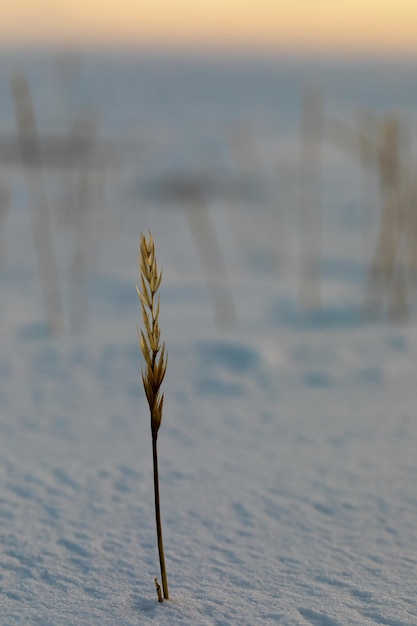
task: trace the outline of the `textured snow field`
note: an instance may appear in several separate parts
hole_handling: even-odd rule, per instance
[[[15,205],[7,217],[6,255],[0,270],[0,407],[0,624],[120,626],[153,624],[203,626],[309,625],[318,626],[376,625],[400,626],[417,624],[417,440],[416,397],[417,330],[413,316],[403,327],[361,317],[362,286],[357,274],[358,234],[336,221],[325,232],[323,268],[323,306],[319,314],[298,313],[296,303],[296,270],[280,275],[273,269],[257,214],[237,206],[211,206],[210,212],[223,251],[236,312],[236,323],[226,326],[215,323],[201,262],[182,211],[151,205],[137,211],[127,207],[122,223],[103,242],[99,261],[89,274],[89,318],[86,328],[52,337],[46,333],[38,276],[26,209]],[[153,581],[159,572],[154,521],[150,426],[148,410],[140,379],[140,358],[135,325],[141,322],[135,284],[138,280],[136,261],[139,232],[152,228],[159,262],[164,268],[161,296],[161,331],[169,352],[163,424],[159,436],[162,521],[171,601],[158,604]],[[64,248],[66,235],[57,228],[56,249]],[[239,246],[239,234],[246,234],[246,247]]]

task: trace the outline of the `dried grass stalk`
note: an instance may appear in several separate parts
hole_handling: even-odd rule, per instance
[[[139,342],[146,366],[144,372],[142,368],[142,381],[150,409],[153,457],[155,508],[157,538],[162,582],[163,598],[169,599],[168,586],[165,563],[160,512],[157,446],[157,435],[161,424],[164,395],[159,393],[166,372],[167,358],[164,341],[161,346],[159,325],[160,299],[156,295],[162,280],[162,271],[159,272],[156,260],[154,243],[150,230],[148,240],[142,232],[140,240],[140,248],[138,260],[140,269],[141,287],[136,287],[141,302],[143,323],[144,328],[137,331]],[[157,597],[161,601],[160,590]]]

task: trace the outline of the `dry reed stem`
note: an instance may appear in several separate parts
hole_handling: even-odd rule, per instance
[[[64,325],[58,273],[53,242],[53,235],[45,185],[42,179],[42,157],[40,148],[35,115],[29,82],[24,75],[13,75],[11,82],[11,88],[14,105],[20,155],[26,179],[26,185],[30,199],[33,204],[29,211],[32,223],[32,231],[37,258],[42,294],[47,324],[53,333],[60,332]]]
[[[144,330],[138,330],[138,336],[140,347],[146,363],[146,370],[141,372],[143,384],[150,410],[151,420],[154,478],[155,511],[158,547],[162,581],[163,595],[165,599],[169,599],[168,585],[165,564],[160,513],[157,445],[157,437],[162,418],[164,394],[160,395],[160,388],[166,373],[167,359],[164,341],[161,346],[159,325],[160,299],[155,297],[162,280],[162,271],[159,273],[156,259],[154,241],[149,230],[149,239],[141,233],[140,244],[139,261],[141,284],[141,288],[136,287],[141,302]],[[161,601],[160,591],[157,586],[158,600]]]

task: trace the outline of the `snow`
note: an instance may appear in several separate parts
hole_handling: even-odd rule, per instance
[[[219,198],[207,208],[222,252],[228,284],[218,275],[208,290],[205,267],[179,202],[169,205],[128,196],[134,188],[134,163],[123,173],[109,177],[107,203],[122,207],[114,215],[106,205],[108,221],[100,245],[91,249],[87,283],[89,316],[83,327],[70,328],[71,291],[67,265],[74,244],[68,227],[54,221],[54,239],[64,305],[65,329],[54,336],[47,331],[34,247],[19,173],[9,179],[16,195],[4,222],[6,248],[0,271],[1,322],[0,391],[0,623],[51,626],[89,625],[249,626],[277,624],[302,626],[373,625],[403,626],[417,624],[415,584],[417,563],[417,435],[415,377],[417,338],[414,312],[403,326],[363,316],[364,275],[357,222],[347,224],[343,207],[359,202],[351,169],[328,190],[322,245],[322,307],[312,312],[300,311],[297,301],[297,221],[292,213],[285,215],[287,268],[276,270],[274,222],[260,220],[257,206]],[[158,604],[153,582],[159,571],[154,518],[150,421],[140,377],[141,358],[135,330],[142,320],[136,290],[139,233],[152,229],[159,264],[163,266],[160,327],[169,352],[163,420],[159,435],[161,506],[170,600]],[[229,283],[236,321],[215,318],[211,295],[225,294]],[[291,181],[285,180],[285,202],[293,206]],[[328,208],[343,197],[345,203],[336,217]]]

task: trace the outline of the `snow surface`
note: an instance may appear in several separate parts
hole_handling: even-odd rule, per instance
[[[376,625],[400,626],[417,624],[416,578],[417,568],[417,437],[415,369],[417,361],[417,331],[414,316],[402,327],[362,317],[364,274],[359,258],[360,236],[339,205],[338,217],[327,220],[323,235],[322,308],[314,313],[298,311],[294,247],[297,219],[287,220],[292,262],[285,272],[276,270],[270,221],[259,220],[257,207],[214,201],[209,210],[223,255],[236,314],[235,323],[216,322],[201,259],[181,208],[122,196],[132,179],[117,178],[117,194],[108,182],[110,199],[119,198],[121,220],[113,218],[88,275],[88,326],[51,336],[46,329],[35,256],[21,179],[15,172],[15,197],[5,222],[5,253],[0,270],[1,323],[0,388],[0,623],[51,626],[90,625],[249,626],[277,624],[304,626]],[[154,522],[151,446],[148,408],[141,384],[136,324],[142,322],[135,287],[138,277],[136,262],[139,232],[152,228],[159,262],[165,270],[161,290],[161,331],[169,352],[163,421],[159,437],[162,521],[171,601],[158,604],[153,582],[159,571]],[[354,175],[343,162],[344,176],[327,192],[328,204],[344,195],[347,207],[359,201],[349,177]],[[66,290],[64,252],[70,247],[68,231],[55,223],[55,240],[65,304],[70,297]],[[295,199],[286,190],[288,205]]]

